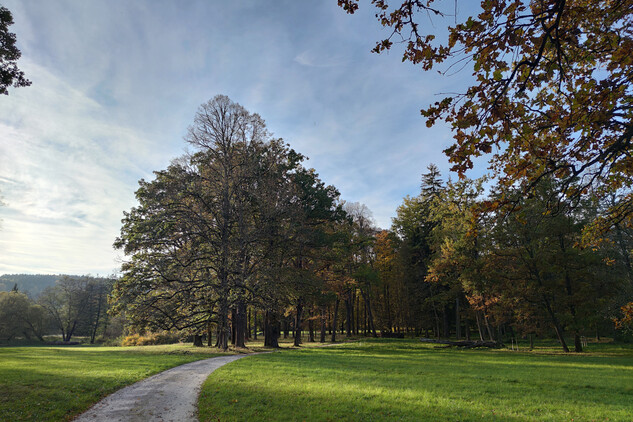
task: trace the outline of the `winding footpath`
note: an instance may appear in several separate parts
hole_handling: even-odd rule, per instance
[[[173,422],[197,422],[197,399],[203,383],[213,371],[228,363],[249,355],[227,355],[188,363],[165,371],[122,389],[105,398],[74,420],[76,422],[144,422],[148,421]]]

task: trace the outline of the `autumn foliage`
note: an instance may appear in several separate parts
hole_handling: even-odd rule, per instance
[[[390,35],[376,44],[374,51],[380,53],[404,42],[403,61],[410,61],[426,70],[439,69],[441,73],[472,72],[470,87],[463,92],[448,96],[421,111],[430,127],[443,120],[453,128],[454,143],[445,150],[455,171],[462,175],[473,166],[473,158],[487,156],[491,173],[504,187],[520,185],[528,193],[544,178],[554,177],[560,181],[560,191],[567,196],[604,195],[616,192],[623,194],[593,228],[601,232],[620,220],[628,220],[633,210],[633,195],[629,190],[633,175],[632,136],[633,1],[627,0],[546,0],[542,1],[498,0],[481,1],[476,15],[467,17],[458,15],[458,2],[435,0],[402,0],[393,4],[380,0],[372,0],[380,24],[391,29]],[[359,8],[360,0],[339,0],[339,4],[350,14]],[[448,30],[445,40],[435,37],[441,24]]]

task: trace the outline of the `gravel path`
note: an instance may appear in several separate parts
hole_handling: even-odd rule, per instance
[[[173,422],[197,422],[196,412],[197,398],[203,383],[214,370],[228,363],[248,355],[231,355],[217,357],[185,364],[165,371],[122,389],[103,399],[77,418],[74,422],[143,422],[150,421]]]

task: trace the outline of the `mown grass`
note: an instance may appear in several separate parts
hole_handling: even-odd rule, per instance
[[[165,346],[115,347],[66,346],[62,347],[0,347],[0,421],[62,421],[71,419],[107,395],[125,386],[159,372],[178,365],[218,355],[217,350],[206,348],[196,348],[186,345],[169,345]]]
[[[360,342],[318,349],[286,350],[281,352],[254,356],[234,362],[214,372],[203,386],[199,404],[200,421],[235,420],[264,421],[274,420],[309,421],[365,420],[370,421],[388,420],[409,421],[434,420],[468,421],[477,420],[526,421],[629,421],[633,419],[633,350],[630,346],[590,345],[589,352],[581,354],[561,354],[556,347],[545,347],[533,352],[441,349],[415,340],[364,340]]]

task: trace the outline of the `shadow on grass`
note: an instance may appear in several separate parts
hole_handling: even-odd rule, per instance
[[[627,370],[610,367],[604,359],[597,358],[596,362],[571,356],[572,361],[558,362],[560,357],[537,356],[513,353],[500,354],[483,351],[448,351],[440,353],[416,344],[392,343],[364,345],[360,343],[341,347],[295,351],[254,357],[236,362],[214,373],[205,385],[200,403],[202,420],[367,420],[516,420],[584,420],[598,419],[625,420],[633,413],[633,372],[631,368],[632,357],[622,362]]]

